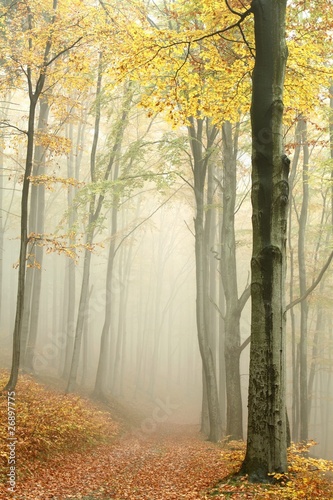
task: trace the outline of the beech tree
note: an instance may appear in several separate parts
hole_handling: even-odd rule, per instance
[[[8,24],[3,27],[2,38],[3,43],[2,52],[6,52],[7,58],[10,62],[4,69],[6,82],[11,85],[11,74],[17,72],[16,86],[24,85],[27,90],[29,99],[29,106],[26,131],[22,131],[26,136],[26,150],[22,189],[20,220],[20,243],[18,277],[18,285],[13,343],[12,365],[10,377],[4,390],[12,390],[16,387],[20,362],[22,327],[26,273],[26,261],[29,238],[28,231],[28,208],[30,184],[30,177],[32,173],[35,144],[35,122],[37,107],[43,92],[46,80],[52,66],[60,57],[78,45],[82,38],[81,32],[71,29],[67,29],[67,37],[63,37],[64,26],[61,17],[57,18],[58,4],[57,0],[53,0],[52,7],[41,5],[35,6],[37,11],[33,11],[30,5],[20,4],[14,9],[4,8],[3,14]],[[17,129],[14,125],[8,124],[8,128],[12,126]],[[63,13],[66,21],[66,15]]]
[[[284,153],[282,131],[283,101],[283,91],[287,54],[285,30],[286,0],[253,0],[251,8],[254,15],[256,59],[252,77],[253,82],[251,111],[252,133],[252,214],[253,242],[251,269],[251,295],[252,301],[248,431],[246,456],[242,468],[254,481],[266,481],[270,473],[287,471],[287,431],[285,381],[286,376],[285,347],[285,307],[284,298],[288,196],[289,191],[288,178],[290,161]]]

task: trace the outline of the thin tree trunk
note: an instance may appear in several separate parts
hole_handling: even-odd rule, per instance
[[[35,130],[35,117],[37,104],[40,93],[33,93],[31,89],[30,94],[30,100],[28,124],[27,147],[25,169],[23,180],[21,203],[21,227],[20,234],[21,238],[20,247],[18,277],[18,283],[16,309],[15,323],[13,337],[13,343],[12,364],[10,376],[9,380],[4,389],[10,391],[15,389],[18,377],[20,363],[21,349],[22,321],[24,310],[24,295],[25,289],[26,261],[28,241],[28,204],[30,181],[30,176],[32,172],[33,152],[34,148]]]
[[[80,356],[80,352],[84,322],[88,308],[88,296],[90,272],[91,252],[87,248],[84,253],[84,258],[83,273],[76,326],[73,347],[73,353],[68,378],[66,392],[71,392],[75,387]],[[100,100],[102,85],[102,53],[99,53],[99,60],[96,88],[95,111],[95,115],[94,134],[90,159],[90,177],[92,182],[95,182],[96,171],[96,154],[99,136],[101,113],[101,104]],[[95,223],[98,219],[102,204],[102,200],[95,208],[96,196],[94,195],[89,204],[89,219],[86,237],[86,244],[88,248],[92,245],[95,231]]]
[[[30,303],[30,308],[26,308],[27,319],[28,321],[27,342],[24,360],[24,367],[29,373],[34,371],[33,361],[38,332],[40,301],[42,277],[43,251],[43,247],[37,245],[29,250],[34,254],[36,263],[31,270],[32,280],[31,298],[27,297],[28,303]],[[32,186],[31,195],[31,209],[29,231],[42,235],[44,234],[45,202],[45,188],[42,183],[40,186]],[[41,175],[44,171],[45,165],[45,157],[46,149],[40,145],[35,148],[33,172],[33,176]],[[49,112],[49,105],[47,101],[43,99],[40,103],[40,108],[38,124],[38,131],[42,131],[46,129]]]
[[[291,335],[292,365],[291,369],[292,381],[292,437],[293,441],[297,442],[299,438],[299,370],[297,350],[296,329],[294,308],[290,309],[291,331]],[[294,183],[301,149],[300,122],[297,121],[295,133],[295,141],[296,145],[290,171],[289,180],[290,197],[292,198],[293,196]],[[289,249],[290,261],[289,267],[290,271],[289,301],[291,304],[294,299],[293,288],[294,290],[294,269],[295,265],[294,258],[294,251],[292,241],[292,210],[289,210],[289,217],[288,244]]]
[[[299,116],[301,124],[300,132],[303,151],[303,175],[302,180],[303,184],[301,214],[300,212],[299,224],[298,253],[299,277],[300,297],[304,295],[307,289],[306,278],[306,269],[305,248],[306,228],[309,199],[308,174],[309,150],[307,140],[307,124],[303,117]],[[308,329],[307,325],[308,309],[307,299],[303,299],[300,305],[301,309],[300,324],[300,440],[306,442],[308,438],[308,371],[307,367]]]
[[[203,128],[204,124],[203,120],[198,119],[195,127],[194,121],[191,117],[190,121],[191,125],[188,129],[193,160],[194,188],[196,207],[196,216],[194,221],[195,233],[196,286],[196,309],[197,327],[199,347],[202,361],[207,391],[207,400],[210,426],[209,435],[209,440],[215,442],[219,440],[221,436],[221,424],[219,406],[217,381],[213,355],[210,344],[209,325],[207,306],[209,299],[208,276],[206,275],[207,267],[206,263],[207,261],[204,226],[205,216],[204,217],[205,209],[204,196],[205,182],[209,157],[217,132],[214,127],[210,128],[207,122],[207,147],[208,155],[203,155]]]
[[[113,198],[111,217],[111,225],[110,242],[106,278],[105,305],[105,311],[104,322],[101,337],[99,359],[95,384],[94,393],[94,397],[102,398],[106,396],[107,386],[106,378],[108,366],[110,347],[110,336],[111,322],[113,310],[113,302],[112,291],[114,275],[115,250],[116,246],[116,236],[118,229],[118,208],[119,196],[115,194]],[[119,170],[119,163],[117,160],[113,181],[118,178]]]
[[[223,148],[223,187],[221,241],[221,273],[225,298],[225,315],[224,319],[225,337],[225,345],[224,349],[225,361],[227,417],[226,426],[226,434],[230,440],[243,440],[242,402],[240,370],[240,319],[241,311],[239,305],[237,278],[235,223],[235,211],[237,176],[237,146],[239,125],[236,126],[235,136],[233,137],[231,123],[225,122],[222,130]]]

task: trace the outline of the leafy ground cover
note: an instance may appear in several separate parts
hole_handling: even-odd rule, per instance
[[[238,470],[244,455],[244,443],[234,443],[214,445],[201,439],[197,426],[163,423],[151,432],[141,433],[134,429],[124,432],[124,427],[115,421],[109,413],[101,410],[99,406],[77,396],[65,396],[58,392],[47,390],[25,375],[21,377],[16,393],[17,436],[16,451],[17,482],[14,494],[8,492],[8,452],[6,444],[8,430],[7,421],[7,396],[1,396],[1,409],[0,436],[1,441],[0,484],[0,499],[35,500],[108,500],[115,499],[162,500],[201,499],[210,500],[226,498],[239,499],[254,498],[261,499],[288,499],[301,498],[309,500],[314,498],[333,499],[333,484],[330,477],[333,473],[333,463],[303,457],[306,450],[293,447],[290,451],[290,469],[287,475],[277,476],[275,485],[256,485],[248,483],[246,477],[235,477],[233,473]],[[1,373],[0,382],[3,383],[7,375]]]

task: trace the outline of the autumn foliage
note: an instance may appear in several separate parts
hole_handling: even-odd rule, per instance
[[[135,432],[133,428],[127,432],[120,432],[129,422],[123,421],[123,425],[116,423],[111,414],[101,409],[88,400],[45,389],[27,376],[21,376],[17,387],[16,400],[17,430],[17,457],[18,479],[14,499],[51,499],[55,500],[76,499],[118,499],[163,500],[233,498],[289,499],[332,498],[332,486],[333,464],[327,461],[307,458],[308,447],[292,446],[289,452],[289,474],[275,476],[275,484],[255,485],[248,482],[246,476],[238,477],[233,475],[238,471],[244,456],[245,444],[238,442],[213,444],[203,440],[195,426],[173,425],[167,422],[153,432],[144,434]],[[7,491],[6,476],[8,468],[6,446],[2,446],[0,469],[0,500],[11,498]],[[8,438],[6,418],[7,398],[2,394],[0,432],[1,443],[5,444]],[[6,372],[1,372],[1,381],[6,378]]]
[[[83,451],[94,445],[106,442],[117,434],[119,426],[113,421],[108,413],[104,413],[87,401],[78,396],[61,394],[47,390],[27,376],[21,376],[15,395],[16,431],[16,453],[19,461],[18,480],[23,481],[31,474],[37,464],[56,454],[70,452],[74,450],[79,450]],[[0,401],[1,414],[0,429],[0,439],[2,443],[6,443],[8,439],[7,418],[7,398],[3,395]],[[5,445],[0,452],[0,483],[6,480],[6,476],[8,469],[8,449]],[[0,375],[0,383],[4,385],[8,374],[3,370]]]

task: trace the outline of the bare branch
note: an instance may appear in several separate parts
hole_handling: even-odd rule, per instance
[[[143,220],[138,224],[123,237],[116,248],[115,247],[114,256],[115,256],[120,247],[125,240],[135,231],[148,220],[164,206],[183,186],[181,186],[175,191],[161,204]]]
[[[0,128],[12,128],[17,131],[23,134],[27,135],[27,131],[25,131],[5,121],[0,121]]]
[[[239,348],[240,354],[247,346],[247,344],[248,346],[251,340],[251,336],[249,336],[243,343]]]
[[[333,256],[333,251],[332,251],[327,260],[325,264],[318,275],[316,279],[303,295],[303,296],[296,299],[290,303],[286,306],[286,311],[287,311],[292,308],[299,303],[306,299],[317,286],[320,282],[329,266],[332,260]]]

